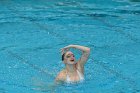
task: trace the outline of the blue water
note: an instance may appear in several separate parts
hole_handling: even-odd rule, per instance
[[[140,93],[140,65],[139,61],[140,55],[140,0],[73,0],[1,0],[0,3],[0,93]],[[70,44],[75,44],[87,46],[91,48],[91,53],[88,61],[85,67],[85,81],[77,84],[64,84],[57,86],[53,87],[53,82],[57,74],[65,65],[62,63],[59,49]],[[71,50],[77,55],[76,58],[80,57],[80,52],[76,50]]]

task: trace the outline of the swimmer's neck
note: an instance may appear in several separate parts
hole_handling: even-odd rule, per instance
[[[72,73],[76,71],[76,69],[75,64],[66,64],[66,70],[70,73]]]

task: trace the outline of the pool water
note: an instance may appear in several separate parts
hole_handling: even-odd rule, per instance
[[[140,93],[140,64],[139,60],[140,56],[140,0],[1,0],[0,3],[0,67],[0,93]],[[61,60],[60,48],[70,44],[76,44],[90,47],[91,49],[90,57],[85,66],[85,81],[80,83],[72,84],[64,84],[54,87],[53,84],[56,75],[64,66]],[[77,59],[80,57],[81,52],[73,49]]]

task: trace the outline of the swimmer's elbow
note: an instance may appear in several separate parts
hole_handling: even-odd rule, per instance
[[[90,48],[87,48],[86,51],[88,53],[90,53]]]
[[[84,53],[84,56],[89,56],[90,52],[90,48],[86,48],[86,51],[82,52]]]

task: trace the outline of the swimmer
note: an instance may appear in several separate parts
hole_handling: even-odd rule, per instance
[[[90,48],[78,45],[69,45],[61,49],[62,56],[62,60],[65,65],[65,68],[61,71],[59,72],[55,80],[57,82],[68,82],[66,83],[73,82],[78,82],[84,80],[84,66],[88,59],[90,52]],[[82,51],[82,54],[79,60],[77,62],[74,55],[70,50],[69,52],[70,48],[73,48],[78,49]]]

